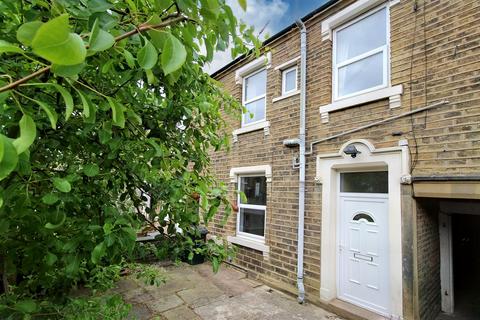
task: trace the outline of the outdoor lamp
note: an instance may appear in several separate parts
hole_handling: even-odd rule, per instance
[[[344,153],[347,155],[349,155],[353,158],[356,158],[357,154],[358,154],[362,153],[358,150],[357,149],[354,144],[350,144],[344,149]]]

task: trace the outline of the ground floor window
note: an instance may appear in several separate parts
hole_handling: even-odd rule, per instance
[[[238,177],[238,203],[239,210],[237,222],[237,235],[248,237],[257,240],[264,240],[265,232],[266,202],[266,187],[267,185],[265,176],[251,175],[243,175]]]

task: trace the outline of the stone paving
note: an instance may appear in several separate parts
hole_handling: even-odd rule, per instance
[[[244,273],[230,267],[222,266],[217,274],[213,274],[211,265],[205,264],[194,266],[183,264],[179,266],[164,267],[167,278],[167,282],[159,287],[153,286],[147,286],[136,280],[128,277],[121,280],[115,290],[121,294],[127,302],[133,305],[128,319],[148,320],[152,319],[165,320],[224,320],[235,319],[249,320],[264,319],[287,320],[297,319],[316,320],[341,320],[340,318],[320,308],[310,304],[301,305],[296,302],[295,298],[282,293],[258,282],[247,278]]]

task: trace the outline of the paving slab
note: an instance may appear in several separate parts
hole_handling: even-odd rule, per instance
[[[128,278],[124,278],[117,282],[117,286],[112,290],[118,293],[122,293],[128,291],[132,291],[139,288],[139,286],[135,280]]]
[[[174,295],[171,295],[159,298],[154,298],[153,300],[145,302],[149,304],[149,306],[152,311],[157,314],[168,310],[173,309],[184,304],[184,301],[177,296],[178,295],[172,294]]]
[[[190,309],[186,306],[180,306],[180,307],[167,311],[162,314],[166,319],[171,320],[200,320],[202,319]]]
[[[201,306],[206,305],[215,301],[224,299],[226,296],[223,291],[214,285],[204,280],[202,285],[189,289],[184,290],[177,293],[177,295],[185,301],[185,303],[195,308]]]
[[[195,266],[194,270],[198,272],[202,276],[218,288],[228,297],[239,295],[251,290],[252,286],[247,283],[243,282],[247,274],[232,268],[222,268],[216,273],[214,273],[212,267],[208,264],[203,264],[198,266]]]
[[[142,288],[128,292],[128,290],[124,295],[125,300],[130,303],[144,303],[148,301],[151,301],[155,298],[144,289]]]
[[[203,277],[212,278],[219,278],[231,280],[238,280],[242,279],[246,277],[245,273],[239,270],[235,269],[231,267],[223,267],[219,269],[217,273],[214,273],[211,265],[206,263],[198,265],[192,267],[194,270]]]
[[[142,304],[132,304],[132,307],[127,318],[127,319],[138,320],[147,320],[152,318],[153,316],[152,312],[149,309],[146,305]]]

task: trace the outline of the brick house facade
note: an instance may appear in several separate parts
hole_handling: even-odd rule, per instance
[[[304,283],[307,300],[335,309],[360,307],[392,319],[434,319],[441,311],[454,312],[453,284],[455,259],[444,245],[452,242],[451,222],[458,215],[480,213],[480,182],[480,2],[464,0],[343,0],[330,1],[302,19],[306,27],[306,137],[304,239]],[[219,179],[229,184],[232,200],[239,201],[240,211],[231,215],[224,226],[221,213],[210,230],[213,235],[225,237],[239,249],[233,263],[249,271],[252,275],[286,291],[296,292],[299,200],[298,146],[286,147],[284,140],[298,138],[300,124],[301,68],[299,27],[293,24],[265,42],[266,53],[260,58],[240,57],[212,75],[235,97],[251,110],[253,117],[243,116],[242,120],[228,118],[232,136],[231,151],[212,153],[213,171]],[[359,216],[345,218],[349,211],[362,206],[368,203]],[[246,193],[248,202],[244,205],[234,192],[239,188]],[[358,238],[365,242],[365,251],[352,249]],[[450,231],[441,230],[445,218]],[[370,289],[356,289],[357,285],[367,285]],[[370,279],[369,273],[379,275],[379,279]],[[370,248],[376,243],[386,243],[381,247]],[[360,280],[352,284],[348,282],[358,276]],[[350,150],[360,151],[352,158]],[[373,213],[369,219],[369,205]]]

